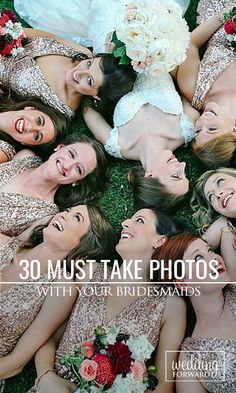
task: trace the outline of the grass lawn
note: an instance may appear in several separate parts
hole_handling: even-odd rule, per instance
[[[111,179],[100,201],[102,208],[118,232],[120,228],[120,222],[131,215],[134,211],[134,208],[131,189],[127,180],[127,170],[134,165],[134,162],[111,159],[112,173]],[[35,377],[35,373],[32,361],[19,376],[8,380],[6,389],[6,393],[25,393],[33,383]],[[182,147],[177,152],[177,157],[187,162],[187,167],[186,172],[192,188],[195,179],[204,171],[203,167],[193,155],[189,147],[188,148]],[[181,207],[175,214],[175,216],[180,218],[187,224],[194,229],[191,223],[191,212],[189,208],[189,199],[188,197]],[[84,133],[91,136],[83,121],[80,113],[78,112],[70,127],[70,131],[81,133]],[[186,14],[186,18],[189,24],[191,30],[195,27],[196,11],[198,0],[191,0],[189,8]],[[0,4],[1,8],[6,8],[14,10],[13,4],[13,0],[0,0]],[[51,1],[55,1],[55,5],[57,0],[48,0]],[[37,0],[34,1],[37,5]],[[26,24],[22,22],[25,27]]]

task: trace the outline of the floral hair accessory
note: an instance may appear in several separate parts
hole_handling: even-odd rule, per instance
[[[114,326],[104,328],[99,326],[94,331],[94,338],[90,341],[86,341],[79,345],[74,354],[66,355],[59,361],[69,370],[68,377],[72,379],[78,386],[76,393],[100,393],[104,392],[111,393],[144,393],[147,389],[154,390],[158,383],[156,375],[157,370],[155,366],[148,366],[147,363],[154,349],[145,335],[132,338],[128,335],[119,333],[119,329]]]
[[[23,47],[27,42],[27,38],[25,37],[21,23],[17,22],[16,15],[9,10],[1,9],[0,12],[0,56],[15,56],[23,51]]]
[[[120,57],[120,64],[131,64],[137,73],[148,74],[156,76],[164,72],[169,72],[184,61],[186,57],[186,51],[190,41],[190,33],[186,22],[182,16],[182,8],[173,0],[135,0],[135,2],[130,3],[122,8],[112,40],[115,45],[113,53],[115,57]]]
[[[235,50],[236,48],[236,7],[233,7],[229,12],[224,14],[223,16],[224,28],[225,31],[227,36],[228,46],[233,50]]]

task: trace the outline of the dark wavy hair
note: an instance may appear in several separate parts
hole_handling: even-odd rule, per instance
[[[96,156],[97,161],[97,165],[95,169],[83,179],[79,180],[78,184],[72,188],[72,184],[60,186],[55,195],[54,200],[57,205],[61,211],[73,206],[86,203],[99,197],[99,192],[103,190],[107,181],[108,181],[110,175],[110,171],[109,164],[104,151],[103,146],[99,142],[84,135],[78,135],[72,134],[63,141],[61,141],[62,144],[67,145],[78,143],[87,143],[94,149]]]
[[[68,124],[68,120],[64,114],[57,110],[45,104],[37,97],[29,97],[25,98],[20,96],[13,91],[8,88],[1,85],[0,112],[0,113],[12,111],[17,111],[24,110],[25,107],[33,107],[38,110],[49,116],[53,123],[56,132],[56,136],[54,140],[50,142],[41,145],[35,146],[28,145],[33,152],[42,158],[44,158],[48,152],[52,151],[55,146],[61,139],[66,137],[66,135]],[[0,138],[5,141],[12,145],[17,152],[23,149],[27,145],[23,145],[12,137],[8,135],[2,131],[0,131]]]
[[[138,166],[133,168],[129,171],[128,178],[133,190],[133,194],[136,208],[139,209],[143,208],[147,206],[155,206],[161,210],[170,210],[184,200],[184,195],[176,195],[169,192],[166,186],[161,183],[156,177],[150,178],[144,177],[145,173],[144,169],[140,166]]]
[[[115,247],[116,241],[116,237],[115,232],[112,226],[99,207],[94,204],[86,204],[88,211],[90,222],[90,226],[87,233],[82,237],[79,244],[73,249],[69,253],[66,258],[67,264],[67,268],[70,272],[71,265],[71,261],[74,260],[80,259],[84,260],[89,259],[94,259],[99,262],[102,259],[111,259],[114,254]],[[43,229],[49,224],[38,226],[34,229],[27,243],[24,244],[25,248],[31,248],[35,247],[44,241],[43,236]]]
[[[86,97],[83,104],[83,108],[91,107],[103,115],[106,120],[112,125],[112,116],[116,105],[120,98],[132,90],[134,84],[136,80],[137,76],[131,65],[119,65],[119,58],[115,58],[113,54],[100,53],[95,56],[101,58],[100,65],[101,70],[103,74],[104,80],[102,85],[98,91],[98,96],[101,100],[95,100],[97,104],[94,104],[94,99],[91,97]]]

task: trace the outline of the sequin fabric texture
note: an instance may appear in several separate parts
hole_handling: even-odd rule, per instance
[[[0,151],[4,152],[6,154],[7,158],[7,160],[11,160],[14,156],[16,153],[15,149],[7,142],[6,142],[2,140],[0,140]]]
[[[47,273],[46,274],[42,274],[38,280],[29,279],[29,280],[21,284],[12,285],[12,286],[4,290],[4,284],[1,284],[0,301],[1,318],[0,319],[0,356],[5,356],[13,350],[19,339],[24,332],[32,323],[37,316],[45,299],[46,288],[50,287],[50,280],[48,280]],[[12,238],[7,242],[0,245],[0,273],[9,266],[19,249],[21,243],[17,238]],[[0,380],[0,392],[3,392],[5,383]],[[27,284],[30,282],[34,282],[36,284]],[[47,284],[43,282],[48,281]]]
[[[33,37],[25,47],[24,51],[12,59],[4,58],[5,57],[0,58],[0,79],[5,85],[10,87],[23,97],[30,96],[35,96],[39,97],[47,104],[57,109],[65,114],[66,116],[71,117],[74,115],[74,111],[67,105],[63,103],[63,102],[50,86],[47,82],[40,68],[37,64],[35,60],[38,57],[52,55],[59,55],[69,57],[79,56],[82,60],[88,57],[84,54],[79,52],[74,49],[55,40],[47,37]]]
[[[233,340],[216,338],[194,337],[188,337],[182,344],[181,350],[186,351],[185,354],[190,361],[191,357],[197,361],[199,358],[199,354],[195,351],[209,351],[209,352],[201,354],[201,360],[204,360],[205,364],[213,364],[213,361],[216,361],[218,366],[217,376],[207,376],[206,382],[203,379],[203,384],[210,393],[236,393],[236,342]],[[225,290],[225,298],[229,305],[234,319],[236,323],[236,286],[228,285]]]
[[[9,236],[16,236],[28,227],[35,221],[50,215],[55,215],[59,210],[55,204],[45,200],[24,195],[6,192],[0,192],[0,232]],[[38,167],[42,162],[40,158],[33,156],[25,157],[17,160],[0,164],[0,187],[7,183],[11,182],[16,175],[18,175],[27,169]]]
[[[204,99],[214,83],[220,75],[232,62],[236,60],[236,53],[227,47],[227,39],[223,27],[222,27],[216,31],[216,32],[209,41],[208,46],[203,58],[200,63],[195,92],[192,100],[192,104],[196,109],[201,110],[204,103]],[[229,0],[208,0],[210,1],[200,0],[198,8],[198,23],[202,23],[206,20],[214,15],[218,15],[221,10],[225,7],[230,6],[233,2]]]
[[[91,296],[86,296],[86,293],[81,293],[77,300],[69,320],[65,331],[56,353],[56,362],[55,367],[59,375],[64,378],[69,379],[68,370],[60,364],[60,358],[66,354],[73,352],[79,343],[92,338],[95,326],[110,326],[114,325],[120,328],[120,332],[135,337],[144,333],[155,348],[158,345],[161,323],[162,314],[166,303],[167,295],[162,293],[155,294],[154,296],[145,296],[138,298],[130,305],[121,311],[122,312],[110,321],[107,321],[107,296],[99,296],[95,293]],[[91,288],[96,287],[96,291],[100,290],[105,283],[103,275],[103,266],[99,265],[94,274],[92,281],[85,286]],[[35,385],[28,393],[42,392]]]

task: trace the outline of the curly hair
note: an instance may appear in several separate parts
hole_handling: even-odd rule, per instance
[[[207,181],[211,176],[217,173],[221,173],[229,175],[236,178],[236,169],[230,168],[217,168],[219,169],[210,170],[204,173],[199,177],[195,183],[194,188],[193,194],[190,203],[190,205],[193,211],[193,221],[196,226],[200,232],[204,233],[209,226],[218,218],[220,217],[220,214],[214,210],[210,203],[207,199],[204,192],[204,188]],[[231,220],[233,225],[235,220]]]

